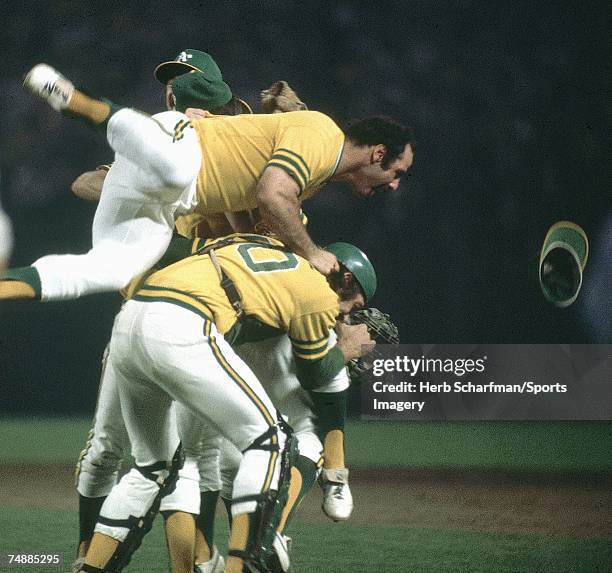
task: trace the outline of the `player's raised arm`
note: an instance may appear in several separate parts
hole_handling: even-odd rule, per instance
[[[267,226],[294,252],[304,257],[318,270],[325,275],[339,270],[337,259],[333,254],[318,247],[312,240],[302,222],[300,215],[300,203],[298,197],[300,190],[299,186],[293,178],[281,168],[269,165],[265,170],[256,188],[257,201],[261,217]]]

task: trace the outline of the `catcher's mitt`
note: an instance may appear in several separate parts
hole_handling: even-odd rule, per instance
[[[382,312],[378,309],[374,308],[367,308],[350,313],[348,323],[351,324],[366,324],[372,338],[379,344],[391,344],[398,345],[400,342],[398,328],[391,320],[389,315]],[[359,381],[361,374],[372,367],[372,355],[366,357],[356,358],[350,361],[347,365],[350,377],[353,382]]]
[[[261,92],[261,106],[263,113],[281,113],[293,111],[308,110],[307,106],[299,98],[286,81],[277,81],[269,88]]]

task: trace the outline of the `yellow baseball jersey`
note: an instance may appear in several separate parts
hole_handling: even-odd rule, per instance
[[[326,278],[310,266],[306,260],[290,252],[278,241],[258,235],[237,235],[231,235],[235,243],[215,250],[220,267],[232,280],[240,296],[246,316],[265,328],[267,333],[288,333],[296,356],[306,361],[320,360],[328,353],[329,330],[334,327],[339,311],[338,297],[328,284]],[[155,272],[147,278],[132,298],[143,301],[164,301],[188,308],[214,321],[219,331],[224,335],[237,326],[236,312],[232,307],[209,255],[196,254]],[[216,241],[206,241],[207,245]]]
[[[195,240],[188,244],[183,238],[197,239],[195,237],[216,238],[227,235],[233,232],[224,214],[215,214],[204,216],[199,214],[191,213],[177,218],[175,222],[175,229],[180,237],[175,237],[162,258],[153,268],[133,278],[130,282],[120,293],[126,300],[132,297],[134,293],[138,290],[146,278],[156,270],[194,253],[196,248],[200,246],[200,240]],[[177,240],[181,242],[177,245]]]
[[[284,170],[298,183],[300,201],[309,198],[333,175],[338,165],[344,142],[344,134],[331,118],[319,112],[309,111],[299,111],[277,114],[263,114],[232,116],[217,116],[191,122],[198,135],[202,150],[202,163],[197,182],[198,205],[194,211],[204,213],[232,212],[252,209],[257,206],[255,188],[266,167],[275,166]]]

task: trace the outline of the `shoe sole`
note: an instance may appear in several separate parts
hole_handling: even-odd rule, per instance
[[[35,95],[45,100],[54,109],[59,112],[67,107],[74,91],[74,87],[71,82],[50,66],[46,64],[37,64],[26,74],[23,84],[26,89]]]

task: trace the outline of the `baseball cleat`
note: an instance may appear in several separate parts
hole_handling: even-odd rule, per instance
[[[78,573],[80,572],[82,567],[85,562],[85,558],[84,556],[82,557],[77,557],[73,562],[71,568],[71,572],[69,573]]]
[[[23,83],[25,88],[35,95],[45,100],[55,110],[59,112],[65,109],[68,105],[75,90],[74,85],[67,79],[54,69],[46,64],[37,64],[26,75]]]
[[[225,569],[224,570],[225,565],[224,560],[218,550],[216,546],[213,546],[213,550],[211,559],[203,563],[195,564],[194,569],[194,573],[224,573]]]
[[[197,564],[194,565],[194,573],[224,573],[225,569],[225,565],[224,560],[218,550],[216,546],[213,546],[213,550],[211,559],[203,563]]]
[[[347,520],[353,512],[353,500],[348,481],[349,470],[346,468],[338,468],[336,469],[322,469],[319,481],[321,487],[323,491],[323,501],[322,508],[324,513],[335,522]]]

